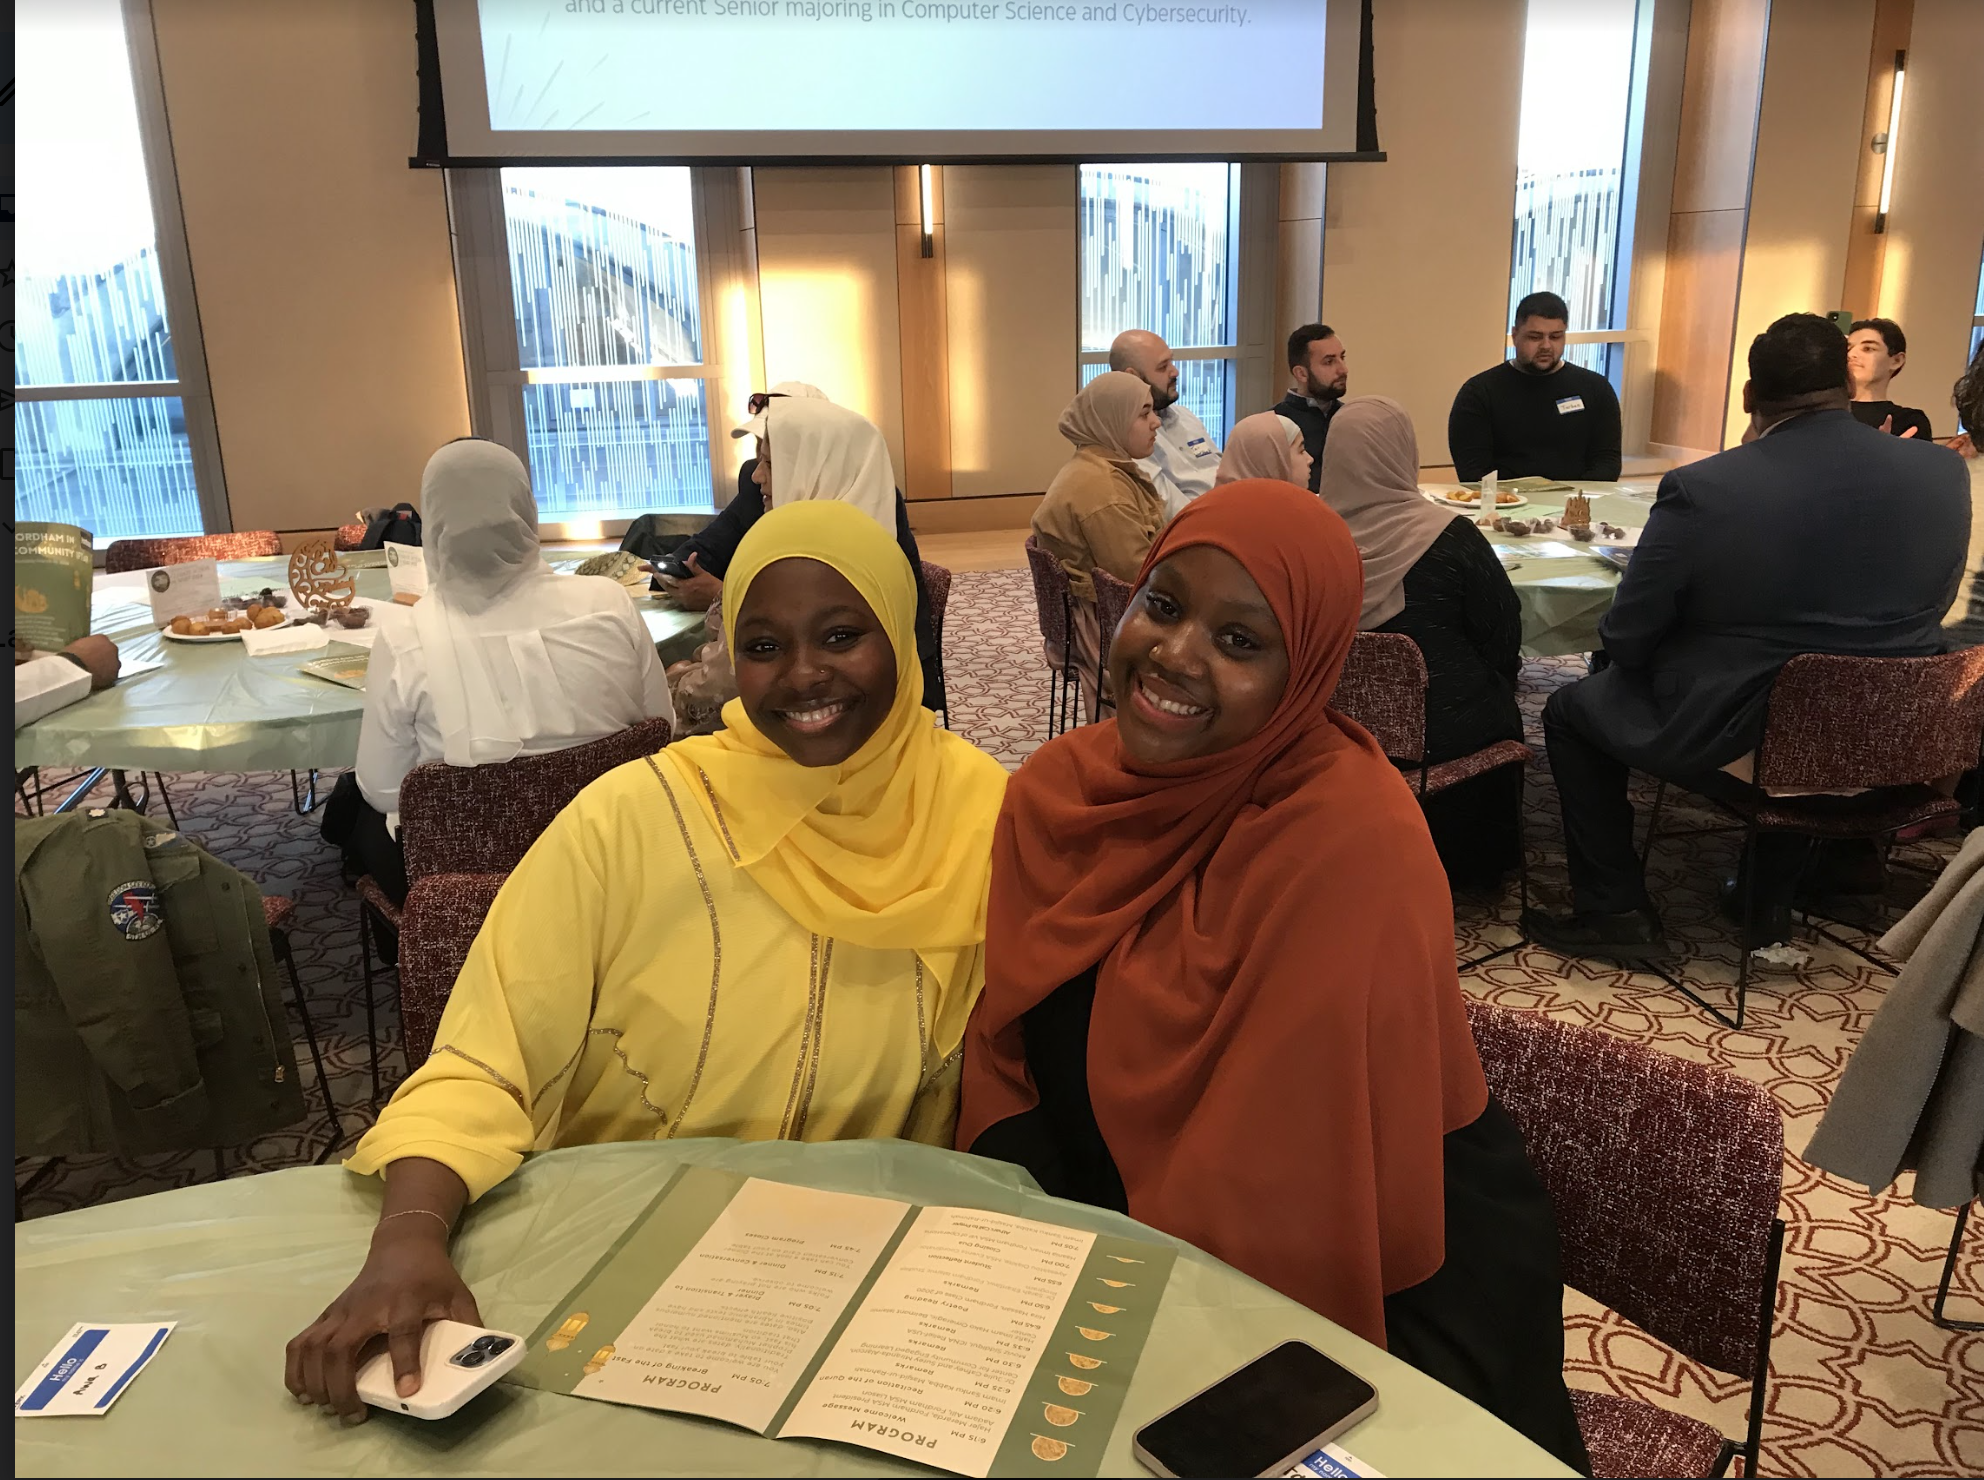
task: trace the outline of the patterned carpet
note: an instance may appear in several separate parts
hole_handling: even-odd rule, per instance
[[[1783,1215],[1788,1223],[1762,1473],[1783,1475],[1947,1475],[1984,1473],[1984,1335],[1940,1331],[1928,1321],[1928,1304],[1953,1227],[1951,1213],[1919,1209],[1899,1195],[1873,1197],[1798,1160],[1850,1052],[1880,1002],[1888,979],[1846,951],[1814,938],[1810,966],[1753,983],[1746,1028],[1726,1030],[1655,978],[1528,947],[1463,977],[1468,990],[1503,1006],[1539,1011],[1725,1068],[1767,1088],[1784,1114],[1787,1137]],[[175,776],[168,784],[183,828],[212,851],[298,902],[292,945],[348,1141],[371,1119],[355,900],[311,819],[294,816],[284,775]],[[959,573],[950,603],[945,654],[956,728],[1013,766],[1044,739],[1046,690],[1026,572]],[[1625,1394],[1705,1418],[1730,1435],[1742,1432],[1748,1383],[1689,1363],[1613,1315],[1572,1294],[1566,1305],[1572,1385]],[[1705,813],[1670,807],[1650,879],[1671,933],[1688,948],[1688,979],[1728,987],[1737,969],[1733,937],[1714,912],[1714,887],[1734,867],[1734,839],[1679,831],[1714,824]],[[22,1209],[29,1217],[198,1182],[215,1175],[211,1153],[128,1162],[99,1158],[16,1165]],[[230,1175],[310,1163],[330,1151],[313,1074],[304,1068],[314,1118],[301,1128],[225,1153]],[[1563,880],[1554,791],[1540,762],[1530,775],[1527,831],[1534,884],[1546,894]],[[1465,957],[1513,939],[1514,887],[1504,897],[1457,902],[1457,946]],[[1534,745],[1546,694],[1581,671],[1577,661],[1547,660],[1526,665],[1522,693]],[[381,981],[384,1068],[389,1085],[403,1073],[390,974]],[[1962,1292],[1984,1291],[1984,1233],[1975,1220],[1955,1283]],[[1943,841],[1900,850],[1897,860],[1932,873],[1952,849]],[[1926,885],[1898,873],[1889,904],[1905,907]],[[1952,1315],[1976,1317],[1978,1300],[1953,1296]]]

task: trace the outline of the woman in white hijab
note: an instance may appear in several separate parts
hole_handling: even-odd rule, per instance
[[[1420,648],[1427,664],[1426,745],[1431,764],[1451,760],[1523,733],[1514,691],[1520,667],[1521,624],[1519,602],[1493,548],[1467,515],[1430,502],[1419,492],[1416,438],[1411,418],[1400,404],[1384,397],[1363,396],[1344,400],[1332,421],[1322,456],[1319,496],[1345,520],[1358,547],[1365,577],[1360,630],[1409,635]],[[1445,790],[1425,807],[1430,830],[1453,885],[1491,885],[1515,865],[1519,843],[1519,768],[1505,767]]]
[[[392,894],[405,895],[404,867],[396,855],[399,788],[406,774],[419,764],[484,765],[585,744],[652,717],[674,718],[667,685],[650,636],[622,586],[604,578],[557,575],[541,559],[536,506],[525,468],[511,451],[482,439],[460,439],[436,451],[424,472],[421,495],[427,591],[407,617],[382,623],[369,666],[355,778],[366,809],[345,847]]]

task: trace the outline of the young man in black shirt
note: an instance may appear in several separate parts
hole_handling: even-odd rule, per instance
[[[1870,318],[1853,322],[1848,335],[1848,365],[1854,393],[1849,409],[1861,424],[1899,436],[1930,440],[1931,424],[1923,410],[1899,405],[1888,398],[1891,380],[1902,370],[1907,358],[1907,341],[1900,326],[1888,318]]]
[[[1474,482],[1494,471],[1502,481],[1532,475],[1562,480],[1613,481],[1621,474],[1621,410],[1610,383],[1602,376],[1566,361],[1564,352],[1569,310],[1562,297],[1543,291],[1524,297],[1518,304],[1512,329],[1515,357],[1467,380],[1456,396],[1449,417],[1449,447],[1459,481]]]
[[[1301,326],[1290,335],[1287,348],[1292,388],[1272,410],[1299,426],[1311,461],[1309,488],[1313,493],[1319,489],[1323,451],[1330,421],[1347,393],[1347,355],[1339,338],[1331,327],[1318,323]]]

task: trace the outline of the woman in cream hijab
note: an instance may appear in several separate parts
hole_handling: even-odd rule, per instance
[[[1100,635],[1091,572],[1098,567],[1127,582],[1135,581],[1146,554],[1166,519],[1163,500],[1137,462],[1151,454],[1159,424],[1148,385],[1137,375],[1113,370],[1099,375],[1079,392],[1062,416],[1058,429],[1076,450],[1052,481],[1031,522],[1036,542],[1063,565],[1074,597],[1073,660],[1090,694],[1090,717],[1099,713],[1101,685],[1098,670]],[[1049,650],[1048,663],[1060,664],[1062,653]]]
[[[427,592],[411,611],[385,613],[369,664],[353,794],[342,780],[346,801],[326,804],[325,835],[398,901],[407,891],[397,836],[399,788],[407,772],[428,761],[471,767],[564,749],[602,738],[650,717],[674,718],[669,691],[650,636],[622,587],[608,579],[554,574],[541,558],[536,504],[522,463],[506,447],[467,437],[438,449],[423,474],[421,500]]]
[[[1348,524],[1365,572],[1360,630],[1405,634],[1420,646],[1428,671],[1426,743],[1431,764],[1455,759],[1502,740],[1523,738],[1514,690],[1520,666],[1521,611],[1510,581],[1485,536],[1466,515],[1431,503],[1419,492],[1416,438],[1409,414],[1395,400],[1367,395],[1346,399],[1334,417],[1322,459],[1319,494]],[[1452,884],[1492,884],[1515,864],[1519,844],[1519,768],[1505,767],[1445,791],[1426,805],[1427,819]]]
[[[1241,480],[1266,479],[1291,483],[1306,490],[1313,462],[1305,444],[1301,428],[1293,420],[1270,411],[1240,419],[1233,427],[1215,479],[1216,486]]]
[[[345,1165],[385,1180],[382,1214],[358,1278],[287,1350],[286,1383],[298,1400],[360,1414],[351,1375],[372,1337],[387,1330],[403,1396],[425,1322],[443,1315],[480,1324],[474,1299],[449,1259],[448,1238],[467,1205],[507,1177],[530,1150],[623,1141],[725,1137],[814,1141],[901,1137],[948,1146],[953,1133],[963,1030],[981,987],[992,833],[1007,779],[998,763],[932,721],[915,656],[914,585],[895,540],[867,515],[841,502],[807,501],[769,511],[740,543],[724,583],[725,627],[742,685],[719,735],[686,739],[596,780],[557,817],[506,882],[452,990],[431,1055],[401,1087]]]

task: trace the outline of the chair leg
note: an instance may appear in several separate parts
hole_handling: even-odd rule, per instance
[[[163,780],[162,773],[154,772],[151,777],[151,783],[155,786],[159,796],[164,805],[170,822],[176,831],[180,826],[168,791]]]
[[[293,998],[303,1030],[326,1113],[330,1138],[325,1157],[343,1141],[344,1134],[331,1091],[329,1077],[322,1058],[319,1042],[300,980],[287,932],[282,930],[271,930],[271,940],[275,953],[287,972]]]
[[[1650,812],[1645,839],[1641,849],[1640,862],[1643,874],[1647,865],[1661,816],[1666,786],[1665,780],[1658,780],[1654,802]]]
[[[1970,1321],[1954,1319],[1945,1315],[1945,1306],[1971,1210],[1971,1203],[1965,1203],[1957,1212],[1953,1233],[1941,1274],[1932,1309],[1932,1322],[1943,1329],[1972,1332],[1984,1330],[1984,1321]]]
[[[1517,919],[1517,939],[1512,943],[1460,964],[1459,969],[1463,971],[1481,966],[1517,951],[1529,943],[1524,923],[1529,907],[1529,899],[1526,844],[1522,834],[1522,825],[1526,771],[1525,767],[1519,774],[1517,809],[1519,908]]]
[[[381,1096],[381,1075],[375,1001],[375,986],[373,972],[373,933],[370,926],[370,909],[361,901],[360,913],[361,960],[371,1086],[370,1104],[376,1114]]]
[[[228,1174],[224,1151],[219,1147],[213,1147],[212,1152],[214,1167],[214,1176],[212,1180],[216,1182],[226,1180]]]
[[[298,772],[291,770],[290,777],[294,812],[299,816],[305,816],[315,809],[318,801],[316,792],[317,774],[316,768],[311,768],[308,772],[307,788],[299,787]]]
[[[1738,868],[1741,879],[1740,933],[1738,941],[1739,965],[1734,1026],[1739,1029],[1743,1026],[1751,966],[1751,955],[1748,942],[1754,918],[1754,894],[1755,858],[1758,832],[1753,823],[1746,828]]]

